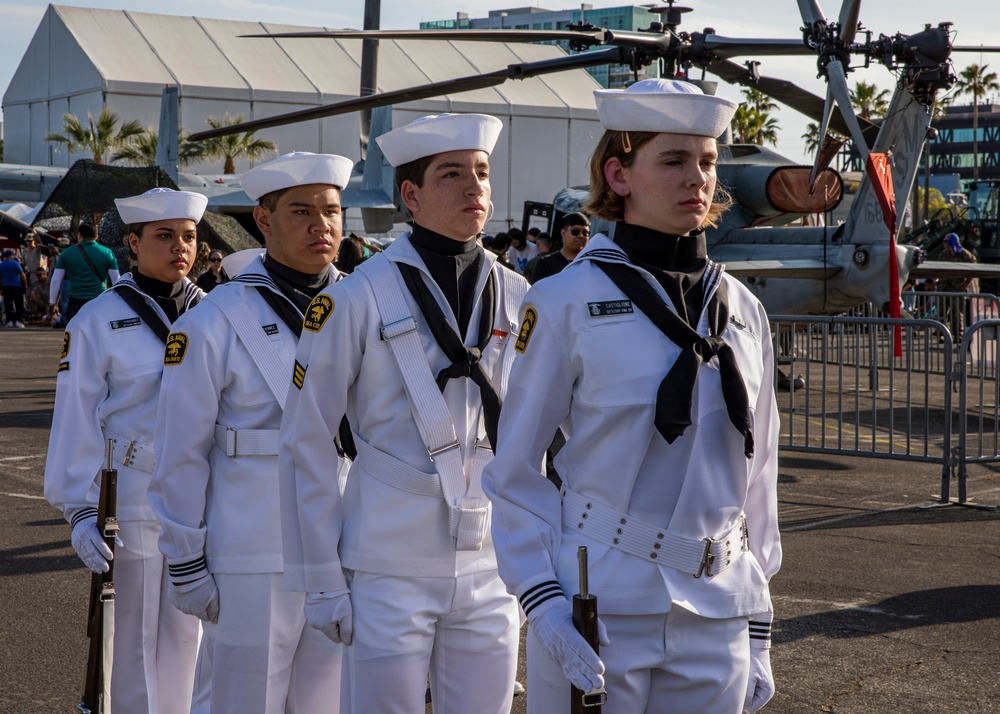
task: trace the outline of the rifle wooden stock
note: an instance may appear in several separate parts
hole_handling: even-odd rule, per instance
[[[111,559],[107,573],[92,573],[87,628],[89,646],[83,695],[78,709],[85,714],[102,714],[109,710],[105,685],[111,674],[105,668],[105,640],[106,628],[112,632],[113,623],[108,621],[109,603],[113,603],[115,597],[114,578],[114,560]],[[117,473],[112,464],[112,441],[108,440],[106,450],[106,468],[102,470],[97,520],[97,525],[106,545],[114,552],[118,527],[116,514],[117,506]]]
[[[580,569],[580,594],[574,595],[572,603],[573,609],[572,618],[575,627],[595,652],[599,654],[599,642],[597,597],[589,593],[587,571],[587,548],[581,545],[578,549],[578,558]],[[604,689],[589,693],[572,686],[570,714],[601,714],[606,698]]]

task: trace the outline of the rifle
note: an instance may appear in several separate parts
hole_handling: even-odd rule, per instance
[[[112,558],[107,573],[92,573],[87,630],[89,646],[83,695],[78,708],[83,714],[103,714],[110,711],[110,678],[113,655],[114,609],[115,592],[114,579],[114,562]],[[103,538],[109,548],[114,551],[118,528],[116,513],[117,472],[112,463],[113,440],[106,441],[106,468],[102,470],[97,522]]]
[[[579,545],[578,558],[580,573],[580,594],[573,596],[573,611],[572,616],[573,624],[594,651],[599,654],[599,644],[597,598],[589,593],[588,580],[588,563],[587,548]],[[587,692],[571,687],[571,714],[600,714],[607,699],[606,689],[602,688]]]

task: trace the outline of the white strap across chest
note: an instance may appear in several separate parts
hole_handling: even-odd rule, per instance
[[[482,470],[492,457],[492,451],[475,444],[468,475],[466,471],[463,445],[458,438],[448,406],[431,372],[418,330],[418,324],[403,296],[404,289],[399,272],[386,257],[380,254],[366,261],[359,272],[367,278],[371,286],[382,323],[380,330],[381,339],[387,344],[399,370],[411,411],[429,457],[441,480],[442,491],[449,508],[450,529],[458,550],[480,550],[488,527],[488,503],[482,488]]]
[[[245,347],[282,410],[284,409],[291,378],[292,365],[282,361],[274,345],[261,328],[259,319],[237,295],[237,290],[222,286],[219,290],[213,291],[212,298],[218,305]]]

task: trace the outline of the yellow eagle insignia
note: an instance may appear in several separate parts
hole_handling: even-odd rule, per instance
[[[319,332],[326,320],[332,313],[334,309],[334,300],[326,294],[319,294],[312,300],[305,313],[303,324],[304,329],[314,332]]]
[[[188,344],[188,336],[182,332],[174,332],[169,334],[165,347],[164,366],[174,366],[182,364]]]
[[[70,332],[66,330],[63,335],[62,346],[61,352],[60,359],[66,359],[68,356],[70,348],[71,338]]]
[[[537,321],[537,313],[533,307],[528,306],[525,311],[524,317],[515,346],[516,351],[523,354],[527,348],[532,333]]]

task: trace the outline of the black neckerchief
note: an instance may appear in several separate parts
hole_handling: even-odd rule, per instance
[[[152,298],[163,311],[171,324],[184,312],[185,296],[183,281],[178,281],[174,283],[168,283],[144,275],[136,268],[133,274],[133,278],[143,293]]]
[[[634,269],[621,263],[597,262],[598,266],[669,339],[681,348],[681,353],[658,387],[653,425],[668,443],[672,443],[692,424],[691,415],[694,389],[701,365],[714,357],[718,359],[723,395],[731,422],[744,438],[744,451],[747,458],[753,456],[754,446],[747,391],[733,350],[722,338],[729,318],[728,297],[724,282],[720,282],[707,305],[709,336],[704,338],[667,305],[643,276]],[[627,224],[619,224],[615,236],[624,226],[627,244],[632,237],[640,237],[648,249],[648,241],[678,238]],[[678,306],[685,303],[670,297]],[[698,236],[686,239],[697,242]],[[676,241],[679,248],[684,238]],[[690,256],[696,255],[697,250],[689,252]]]
[[[329,271],[325,269],[317,274],[304,273],[291,268],[275,260],[270,254],[266,254],[263,262],[265,268],[280,290],[298,309],[300,313],[304,313],[310,302],[319,292],[330,284],[332,279]],[[298,322],[303,318],[299,315]]]
[[[457,321],[460,336],[464,336],[469,325],[476,296],[475,289],[485,258],[484,251],[474,238],[467,241],[458,241],[414,224],[410,237],[410,241],[444,295]]]
[[[704,296],[704,287],[701,279],[708,265],[706,241],[703,232],[688,236],[677,236],[625,223],[619,223],[616,227],[614,240],[626,253],[631,261],[649,271],[664,288],[674,305],[677,312],[689,325],[696,327],[702,311]]]

